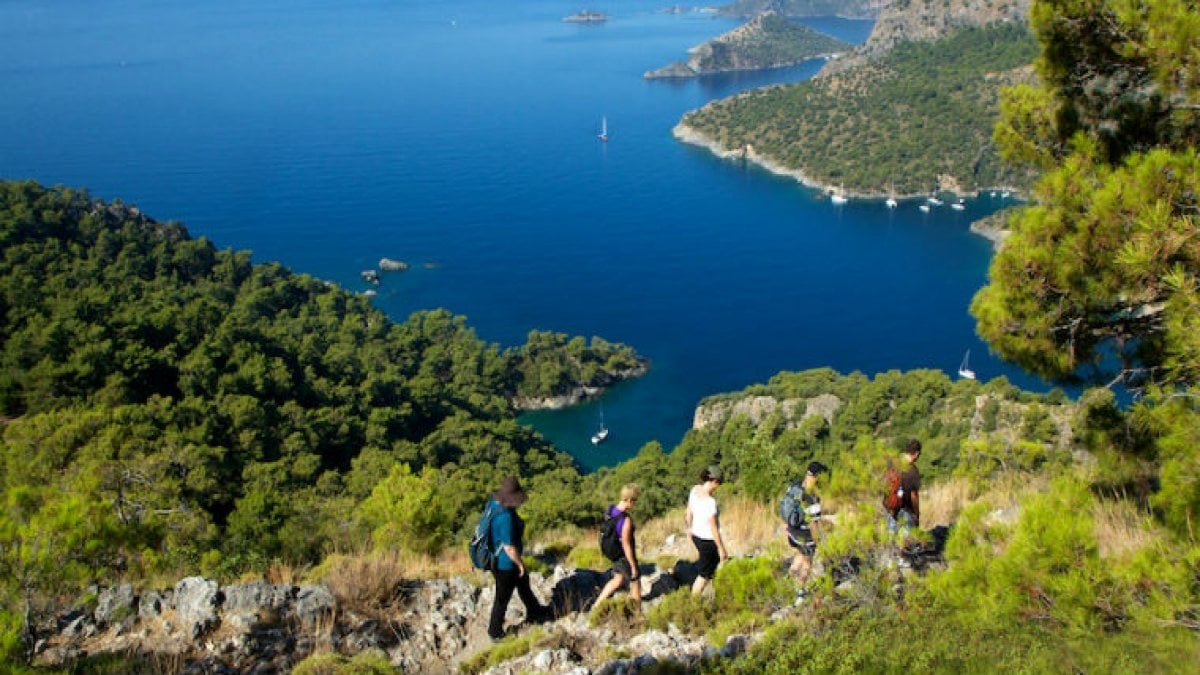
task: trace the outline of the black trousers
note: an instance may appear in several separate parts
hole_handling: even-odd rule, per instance
[[[488,630],[489,637],[496,638],[503,636],[504,620],[508,605],[515,588],[525,607],[527,618],[532,621],[541,620],[548,610],[542,605],[532,591],[528,575],[518,576],[518,569],[510,570],[491,570],[496,583],[496,589],[495,600],[492,608]]]

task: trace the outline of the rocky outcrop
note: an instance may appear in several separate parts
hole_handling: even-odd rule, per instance
[[[649,369],[649,360],[640,360],[637,367],[609,373],[603,373],[592,382],[574,387],[568,392],[555,396],[536,397],[515,395],[511,401],[517,411],[556,410],[563,409],[600,396],[609,387],[627,379],[634,379],[645,375]]]
[[[827,77],[862,65],[885,54],[901,41],[928,41],[940,39],[957,29],[972,26],[982,26],[1000,22],[1026,22],[1032,0],[1016,0],[1012,2],[998,3],[991,0],[892,0],[881,10],[867,42],[845,58],[828,62],[816,77]]]
[[[461,578],[403,581],[394,604],[366,614],[340,605],[328,587],[273,584],[263,581],[221,586],[213,579],[190,577],[179,581],[172,590],[136,592],[129,583],[98,591],[99,600],[92,612],[76,610],[53,617],[38,627],[35,664],[67,668],[83,656],[106,653],[139,654],[157,664],[168,658],[189,673],[285,673],[314,651],[332,651],[352,655],[369,650],[382,651],[401,672],[450,673],[468,656],[487,648],[486,624],[494,598],[494,586]],[[693,667],[703,657],[732,656],[741,653],[749,642],[745,636],[733,638],[722,650],[709,647],[703,637],[686,635],[675,629],[621,635],[610,628],[590,626],[585,609],[609,578],[609,573],[557,566],[550,575],[531,574],[533,591],[551,607],[558,618],[547,629],[559,636],[557,647],[537,649],[488,671],[492,673],[549,672],[589,674],[630,672],[657,664],[670,667]],[[651,603],[695,579],[691,564],[679,563],[672,569],[644,565],[645,602]],[[506,622],[517,629],[527,623],[523,605],[515,599],[509,606]],[[613,647],[630,656],[611,660]]]
[[[1012,214],[1012,208],[1007,208],[996,212],[982,219],[972,222],[969,228],[970,232],[986,238],[993,243],[993,247],[998,249],[1011,233],[1007,223],[1009,218]]]
[[[784,418],[786,428],[796,428],[809,417],[822,416],[828,424],[832,423],[833,417],[841,405],[840,399],[832,394],[822,394],[808,399],[779,399],[769,396],[750,396],[733,399],[724,399],[711,402],[702,402],[695,411],[692,428],[698,430],[721,425],[736,417],[744,417],[752,424],[757,425],[772,414],[777,412]]]

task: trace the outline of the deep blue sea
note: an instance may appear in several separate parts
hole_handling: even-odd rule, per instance
[[[779,371],[829,366],[845,372],[932,367],[954,372],[967,348],[982,379],[1003,374],[1023,386],[1046,387],[990,356],[974,333],[967,303],[985,278],[991,245],[968,232],[968,222],[996,208],[987,196],[961,213],[942,208],[925,216],[911,202],[890,213],[880,202],[835,206],[795,183],[679,143],[669,133],[685,111],[747,88],[808,78],[821,64],[679,82],[642,80],[642,72],[684,58],[686,50],[737,25],[705,13],[663,14],[673,0],[610,0],[586,4],[611,15],[606,25],[569,25],[559,19],[582,8],[580,0],[0,0],[0,177],[86,187],[99,197],[135,203],[153,218],[182,221],[192,234],[360,291],[359,272],[386,256],[415,264],[408,272],[387,275],[375,301],[398,321],[417,309],[443,307],[464,315],[482,338],[505,345],[521,344],[533,328],[628,342],[654,362],[649,376],[614,388],[601,401],[611,440],[596,449],[589,444],[600,404],[524,418],[589,468],[615,463],[654,439],[670,450],[683,437],[700,398],[764,381]],[[865,41],[871,23],[829,18],[808,23],[852,42]],[[609,143],[596,139],[602,116],[608,118]]]

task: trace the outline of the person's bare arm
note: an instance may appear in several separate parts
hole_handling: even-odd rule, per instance
[[[622,534],[621,541],[625,556],[630,564],[631,574],[631,580],[636,580],[640,575],[636,555],[632,545],[632,525],[627,519]]]
[[[720,559],[723,561],[729,557],[719,529],[719,521],[718,516],[715,514],[710,517],[710,526],[713,533],[715,542],[718,548]]]
[[[503,544],[502,547],[505,552],[517,567],[520,576],[525,576],[525,568],[520,554],[514,545],[510,544]]]

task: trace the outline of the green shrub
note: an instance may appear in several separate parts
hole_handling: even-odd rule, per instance
[[[502,641],[489,648],[475,654],[460,663],[459,670],[465,675],[475,675],[490,667],[524,655],[530,653],[545,636],[544,631],[536,630],[528,634],[509,638]]]
[[[690,634],[699,634],[705,632],[712,624],[712,620],[716,613],[715,606],[712,600],[693,594],[690,588],[685,587],[667,595],[648,611],[646,618],[647,626],[665,632],[672,623],[681,631]]]
[[[584,545],[586,546],[578,546],[571,550],[567,557],[566,561],[569,566],[582,569],[590,569],[600,571],[606,570],[611,566],[611,562],[607,557],[603,555],[598,546]]]
[[[319,654],[310,656],[298,663],[292,671],[293,675],[392,675],[396,672],[385,653],[377,649],[362,652],[352,657],[334,653]]]
[[[639,605],[632,597],[626,596],[608,598],[594,607],[589,618],[589,625],[593,627],[603,626],[619,630],[642,622],[642,617]]]

